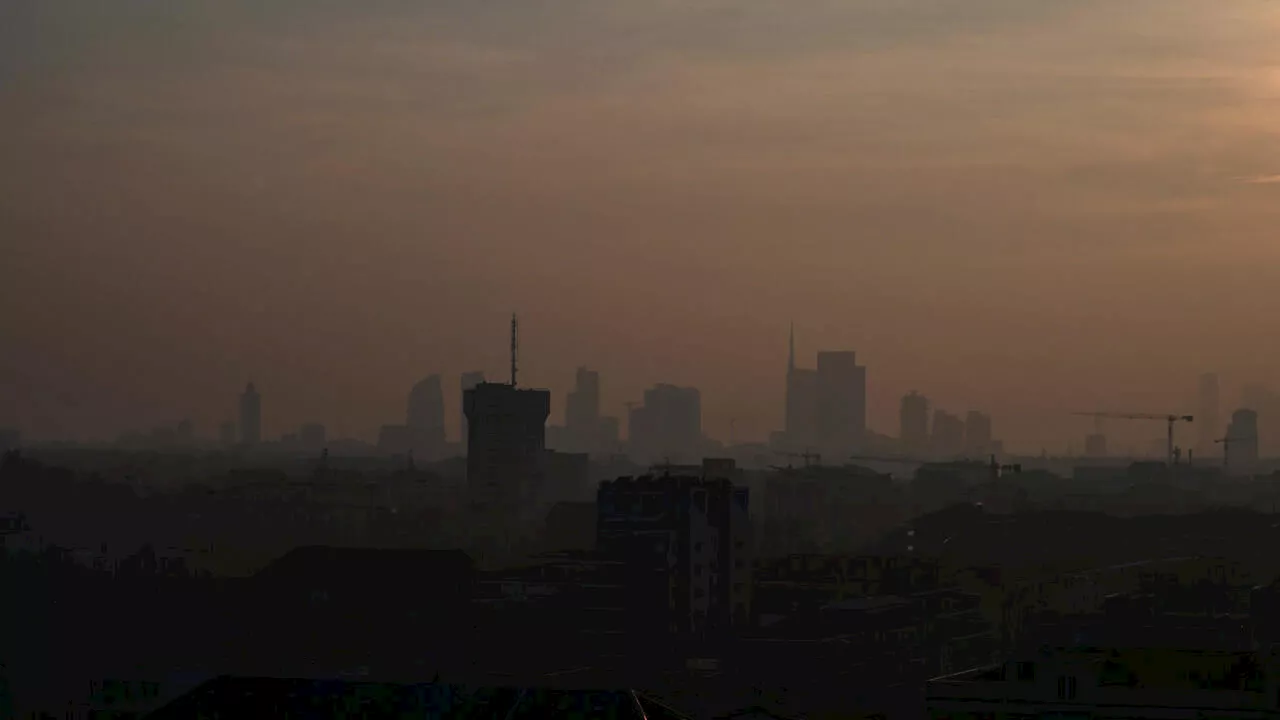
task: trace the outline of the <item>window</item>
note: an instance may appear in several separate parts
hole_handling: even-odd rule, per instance
[[[1071,700],[1075,698],[1076,694],[1076,678],[1070,676],[1058,677],[1058,696],[1060,700]]]
[[[1018,662],[1016,670],[1017,680],[1021,682],[1032,682],[1035,678],[1035,666],[1033,662]]]

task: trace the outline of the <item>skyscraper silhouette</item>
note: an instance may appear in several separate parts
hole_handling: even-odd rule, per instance
[[[443,454],[445,442],[443,389],[440,375],[431,375],[414,385],[408,396],[407,403],[406,425],[409,433],[410,449],[415,458],[423,460],[437,460]]]
[[[699,459],[702,442],[701,413],[701,396],[697,389],[665,384],[659,384],[645,391],[643,405],[632,409],[629,420],[629,440],[634,458],[642,461],[669,460],[676,463],[694,462]]]
[[[253,382],[249,382],[240,399],[240,421],[241,443],[250,447],[260,444],[262,435],[261,416],[261,399]]]
[[[817,377],[816,420],[818,445],[824,453],[836,457],[843,455],[860,448],[864,440],[866,429],[866,368],[857,364],[856,353],[850,351],[824,351],[817,354]]]
[[[484,371],[472,371],[462,373],[460,384],[463,398],[463,409],[461,421],[460,439],[460,443],[464,451],[468,448],[468,424],[465,409],[465,392],[486,381]]]
[[[815,370],[797,368],[796,363],[794,326],[791,327],[789,338],[789,352],[786,381],[784,434],[786,444],[792,449],[803,450],[815,445],[817,433],[816,423],[818,412],[818,396],[819,392],[818,375]]]
[[[464,392],[464,410],[468,423],[467,484],[472,504],[492,526],[515,532],[532,520],[524,514],[532,505],[531,498],[539,490],[546,447],[546,423],[550,410],[550,394],[547,390],[517,389],[514,385],[482,382]]]
[[[929,419],[930,405],[928,399],[915,391],[911,392],[902,398],[900,409],[900,428],[899,437],[904,449],[910,452],[923,452],[929,445]]]

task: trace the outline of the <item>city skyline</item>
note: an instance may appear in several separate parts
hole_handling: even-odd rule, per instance
[[[265,8],[200,0],[173,7],[122,0],[106,11],[78,0],[25,5],[0,22],[0,62],[7,131],[0,141],[0,227],[10,271],[1,302],[0,424],[22,426],[26,438],[100,437],[190,414],[202,433],[222,419],[228,391],[251,378],[272,392],[268,426],[328,417],[335,435],[363,435],[397,416],[406,380],[482,367],[501,377],[506,349],[493,335],[513,307],[528,321],[523,377],[562,396],[582,362],[609,376],[611,402],[634,399],[653,381],[700,388],[709,432],[762,439],[778,422],[779,329],[796,320],[804,352],[851,347],[872,371],[867,407],[872,428],[891,428],[901,395],[914,386],[945,408],[983,407],[1021,448],[1055,444],[1083,433],[1078,420],[1053,414],[1066,405],[1145,412],[1185,407],[1188,379],[1212,369],[1230,386],[1246,381],[1279,385],[1280,342],[1254,325],[1279,310],[1280,246],[1273,241],[1280,148],[1274,137],[1280,17],[1270,3],[1136,0],[1127,4],[925,0],[891,8],[869,0],[817,4],[802,12],[763,2],[627,3],[606,7],[568,0],[540,12],[509,2],[503,13],[452,3],[363,3],[360,10],[293,2]],[[456,398],[446,423],[457,434]]]

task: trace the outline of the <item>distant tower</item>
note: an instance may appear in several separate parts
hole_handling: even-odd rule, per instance
[[[796,368],[795,359],[795,342],[794,326],[792,325],[789,337],[789,355],[786,379],[784,435],[786,444],[794,450],[808,450],[817,440],[817,423],[819,411],[819,374],[817,370]]]
[[[928,399],[914,390],[902,398],[900,410],[900,428],[899,437],[904,449],[914,452],[922,452],[929,444],[929,419],[930,405]]]
[[[439,458],[445,443],[444,418],[444,407],[442,383],[439,375],[432,375],[415,384],[408,395],[407,404],[406,424],[410,437],[410,448],[415,458],[422,460],[434,460]]]
[[[240,421],[241,441],[244,445],[252,447],[258,445],[261,441],[261,399],[253,383],[249,382],[246,389],[240,399]]]
[[[462,373],[460,385],[463,398],[463,411],[461,419],[460,434],[460,442],[465,453],[468,444],[468,434],[469,436],[467,417],[465,411],[465,395],[467,391],[486,381],[486,377],[484,371],[471,371]]]
[[[1259,440],[1258,413],[1250,408],[1234,411],[1228,431],[1228,465],[1234,471],[1251,471],[1256,467],[1259,457]]]
[[[600,415],[600,380],[599,373],[584,367],[579,367],[576,372],[574,390],[567,394],[565,417],[565,429],[570,442],[570,449],[574,452],[598,452],[603,444],[602,421]]]

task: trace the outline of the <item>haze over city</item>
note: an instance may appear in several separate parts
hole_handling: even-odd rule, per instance
[[[1267,1],[1155,0],[1048,2],[984,0],[649,2],[328,2],[13,2],[0,6],[0,240],[5,272],[0,291],[0,425],[20,426],[26,439],[109,439],[126,430],[188,417],[210,437],[249,379],[262,389],[267,435],[320,419],[333,435],[368,438],[402,413],[405,389],[428,373],[505,372],[509,313],[522,317],[521,384],[551,389],[556,423],[579,364],[602,372],[604,411],[618,416],[653,383],[698,386],[708,435],[762,440],[781,426],[789,323],[802,358],[822,349],[853,349],[867,369],[868,426],[893,434],[901,395],[915,388],[943,407],[988,411],[1009,448],[1059,451],[1092,426],[1068,410],[1193,412],[1197,375],[1220,373],[1226,413],[1245,382],[1280,384],[1273,360],[1280,344],[1264,323],[1280,309],[1280,245],[1274,238],[1280,195],[1280,8]],[[449,434],[458,434],[458,390],[448,382]]]

